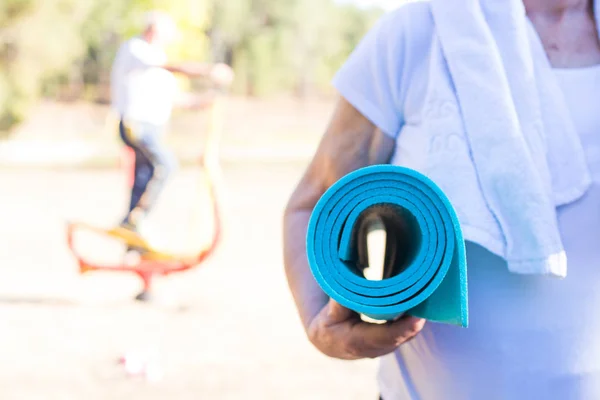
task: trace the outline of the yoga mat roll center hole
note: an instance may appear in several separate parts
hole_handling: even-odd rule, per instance
[[[375,320],[392,320],[405,313],[434,321],[466,326],[468,322],[466,261],[464,242],[458,218],[450,202],[441,189],[427,177],[410,169],[388,165],[377,165],[360,169],[345,176],[329,188],[317,203],[310,218],[306,240],[308,262],[313,276],[326,294],[342,305]],[[383,279],[368,279],[363,272],[369,263],[367,240],[369,228],[377,220],[385,229],[385,251]]]
[[[356,246],[357,251],[355,268],[354,272],[358,275],[370,280],[381,280],[396,276],[404,271],[414,261],[422,242],[422,233],[415,217],[405,208],[391,204],[381,204],[370,208],[361,213],[353,229],[352,239]],[[371,259],[382,260],[382,265],[370,265]],[[374,270],[369,275],[364,274],[367,268]]]

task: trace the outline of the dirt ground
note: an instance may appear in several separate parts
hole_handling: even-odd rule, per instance
[[[115,166],[121,156],[122,143],[118,137],[118,121],[106,105],[83,103],[60,103],[52,101],[43,101],[35,108],[26,121],[14,130],[7,141],[0,141],[0,167],[60,165],[75,166]],[[222,121],[221,156],[222,160],[238,160],[243,159],[251,161],[305,159],[312,154],[326,126],[335,104],[334,99],[318,99],[298,100],[285,97],[278,99],[252,99],[229,97],[223,100],[223,114],[219,114]],[[165,138],[168,145],[182,162],[195,162],[202,153],[211,115],[210,110],[195,112],[175,112]]]
[[[99,272],[81,276],[65,242],[65,219],[76,219],[108,227],[119,220],[127,197],[124,173],[115,170],[93,171],[0,171],[0,339],[0,400],[55,399],[375,399],[377,392],[375,380],[375,361],[343,362],[328,359],[312,348],[305,338],[288,292],[282,267],[280,219],[284,203],[303,167],[303,162],[291,163],[241,163],[224,165],[224,239],[215,256],[195,270],[159,280],[155,292],[170,302],[144,307],[131,300],[139,289],[139,281],[131,275]],[[186,170],[180,172],[167,189],[150,223],[154,233],[171,243],[192,243],[198,235],[190,233],[190,210],[205,207],[197,188],[198,171]],[[127,377],[117,360],[123,353],[137,349],[157,351],[165,375],[161,381],[153,382]],[[99,245],[90,249],[89,257],[118,256],[114,249]]]

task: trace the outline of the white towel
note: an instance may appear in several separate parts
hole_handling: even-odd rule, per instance
[[[438,35],[434,42],[430,64],[430,77],[424,118],[432,138],[427,172],[446,192],[456,208],[467,240],[480,244],[506,260],[510,271],[517,273],[567,276],[567,262],[557,225],[556,207],[576,200],[585,193],[591,182],[583,150],[557,82],[538,36],[527,17],[521,0],[432,0],[432,11]]]

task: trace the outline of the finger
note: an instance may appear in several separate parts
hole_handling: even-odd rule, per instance
[[[362,356],[359,358],[369,358],[373,359],[377,358],[382,357],[389,354],[394,352],[398,347],[399,346],[387,346],[389,347],[370,348],[364,349],[362,352]]]
[[[416,336],[423,328],[426,322],[425,319],[415,317],[407,315],[389,324],[390,328],[389,334],[391,338],[395,341],[395,345],[398,346]]]
[[[355,325],[355,329],[361,332],[356,333],[363,337],[362,342],[365,347],[375,349],[379,348],[386,349],[390,347],[396,347],[416,336],[423,328],[425,320],[410,316],[404,316],[396,321],[383,324],[371,324],[367,323]]]
[[[354,312],[336,302],[334,299],[330,299],[327,306],[328,307],[327,314],[329,324],[335,324],[340,323],[346,321],[354,316]]]

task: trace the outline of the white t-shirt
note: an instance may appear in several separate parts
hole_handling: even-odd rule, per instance
[[[465,328],[427,322],[423,332],[396,352],[381,359],[379,378],[380,391],[384,400],[461,400],[600,399],[600,114],[597,109],[600,98],[600,66],[589,68],[555,71],[560,83],[582,142],[593,178],[593,185],[582,199],[557,209],[559,227],[569,262],[569,275],[563,280],[540,276],[512,275],[503,260],[475,244],[467,243],[470,327]],[[435,29],[428,2],[408,3],[396,11],[385,15],[368,34],[336,76],[334,84],[344,97],[383,131],[397,140],[392,163],[421,169],[429,144],[427,132],[421,126],[424,95],[426,87],[430,48]]]
[[[163,50],[138,37],[129,40],[120,47],[114,62],[111,75],[112,106],[121,117],[126,120],[164,125],[170,117],[176,92],[176,82],[174,76],[168,71],[160,67],[166,63],[167,57]]]

